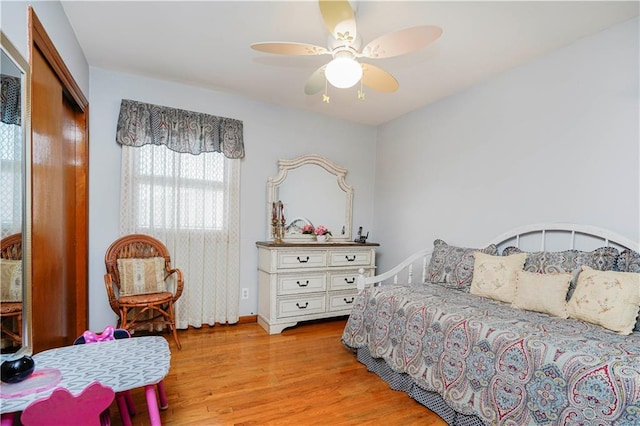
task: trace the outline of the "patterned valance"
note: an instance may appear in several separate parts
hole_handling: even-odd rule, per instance
[[[165,145],[173,151],[197,155],[203,152],[220,152],[229,158],[244,158],[243,127],[242,121],[223,117],[123,99],[121,105],[117,128],[116,141],[122,145],[138,147],[148,144]]]
[[[0,77],[0,121],[8,124],[21,125],[21,98],[20,94],[21,88],[21,78],[2,74]]]

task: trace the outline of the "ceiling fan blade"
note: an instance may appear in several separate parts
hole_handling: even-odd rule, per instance
[[[399,89],[399,82],[389,73],[373,65],[362,63],[363,71],[362,83],[367,86],[378,91],[390,93]]]
[[[442,28],[435,26],[419,26],[401,30],[396,32],[387,34],[377,38],[369,43],[363,48],[361,56],[371,58],[387,58],[401,55],[423,48],[440,37],[442,33]]]
[[[305,94],[312,95],[317,93],[324,89],[326,84],[325,71],[326,65],[323,65],[314,72],[307,81],[305,85]]]
[[[320,46],[302,43],[288,42],[262,42],[258,43],[251,44],[252,49],[268,53],[288,55],[319,55],[328,53],[327,49]]]
[[[350,44],[355,41],[357,33],[355,15],[349,1],[343,0],[319,0],[319,4],[321,13],[326,26],[329,31],[335,39],[346,41]]]

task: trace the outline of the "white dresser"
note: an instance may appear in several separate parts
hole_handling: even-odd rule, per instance
[[[375,250],[379,243],[289,243],[257,242],[259,283],[258,322],[269,334],[277,334],[301,321],[348,315],[357,294],[356,281],[359,269],[364,269],[366,277],[375,273]]]

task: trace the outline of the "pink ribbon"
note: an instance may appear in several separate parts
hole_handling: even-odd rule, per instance
[[[114,335],[114,331],[115,331],[113,326],[109,325],[101,333],[97,334],[92,332],[88,330],[83,333],[83,336],[85,340],[85,343],[90,343],[108,341],[115,339]]]

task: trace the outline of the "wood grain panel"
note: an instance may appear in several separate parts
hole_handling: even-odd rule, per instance
[[[35,353],[47,348],[63,345],[65,332],[65,310],[66,300],[64,292],[65,275],[64,260],[65,242],[63,185],[64,179],[63,167],[64,151],[59,139],[62,132],[63,99],[62,88],[58,79],[37,49],[31,57],[32,81],[32,248],[32,307],[33,340]]]
[[[36,15],[30,7],[29,16],[31,47],[30,52],[32,95],[32,239],[32,310],[29,314],[32,322],[34,352],[69,344],[88,327],[87,301],[88,263],[87,199],[88,141],[87,122],[88,104]]]
[[[445,422],[438,416],[413,400],[406,393],[392,390],[389,385],[357,361],[355,355],[342,345],[340,339],[346,322],[343,318],[309,323],[285,330],[281,334],[269,335],[255,323],[227,326],[204,327],[179,332],[183,350],[177,350],[174,341],[167,335],[171,350],[171,368],[164,382],[170,408],[160,412],[163,425],[418,425],[446,426]],[[135,426],[149,425],[149,419],[143,389],[132,390],[137,412],[131,421]],[[115,402],[111,409],[111,425],[122,425]]]
[[[83,110],[73,109],[73,120],[74,138],[67,143],[73,143],[74,151],[73,161],[70,168],[70,172],[73,176],[73,184],[74,200],[73,209],[75,224],[73,242],[73,251],[69,251],[74,261],[75,275],[74,296],[75,316],[72,318],[75,330],[74,335],[78,335],[88,328],[88,233],[88,212],[89,194],[88,175],[89,163],[87,118],[89,113],[89,105],[86,103]]]

